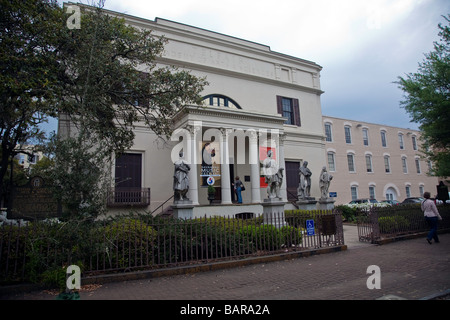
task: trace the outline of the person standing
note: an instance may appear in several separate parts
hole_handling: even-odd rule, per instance
[[[424,196],[425,200],[421,203],[421,208],[424,213],[425,218],[430,228],[430,230],[427,236],[427,242],[432,245],[431,239],[434,239],[435,243],[439,243],[440,242],[437,234],[437,230],[438,220],[443,220],[439,213],[434,201],[430,199],[430,193],[425,191]]]
[[[237,197],[237,203],[242,203],[242,196],[241,191],[242,193],[242,188],[243,184],[239,177],[240,176],[236,176],[234,184],[233,183],[234,187]]]

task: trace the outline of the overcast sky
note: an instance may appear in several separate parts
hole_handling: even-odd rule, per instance
[[[209,0],[106,0],[104,8],[152,20],[158,17],[206,29],[270,46],[271,50],[315,62],[323,67],[321,74],[321,87],[324,92],[321,99],[323,115],[407,128],[417,129],[418,125],[410,122],[410,118],[400,106],[403,93],[393,82],[400,76],[417,71],[418,63],[423,60],[425,54],[433,49],[433,41],[439,40],[437,24],[446,22],[442,16],[450,13],[450,1],[446,0],[261,0],[229,0],[225,1]]]

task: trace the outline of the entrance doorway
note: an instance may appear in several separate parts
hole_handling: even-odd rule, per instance
[[[394,188],[390,187],[386,190],[386,200],[397,200],[397,194]]]

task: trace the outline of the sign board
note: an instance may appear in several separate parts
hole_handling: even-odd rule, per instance
[[[329,197],[337,197],[337,192],[329,192]]]
[[[322,234],[325,235],[334,235],[336,232],[336,228],[335,215],[333,214],[329,215],[325,215],[321,217]]]
[[[212,186],[213,184],[214,186],[215,181],[214,177],[210,176],[207,178],[207,184]]]
[[[61,216],[61,204],[56,201],[53,195],[53,191],[50,187],[46,186],[43,178],[37,176],[30,179],[26,185],[19,187],[13,187],[11,195],[11,205],[8,211],[8,219],[42,219]]]
[[[307,234],[308,236],[312,236],[316,234],[315,233],[314,220],[310,219],[311,220],[306,220],[306,226]]]

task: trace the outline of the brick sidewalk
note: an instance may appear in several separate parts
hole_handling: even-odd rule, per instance
[[[382,246],[372,245],[350,247],[344,251],[276,262],[265,263],[243,267],[191,274],[140,280],[106,283],[89,292],[84,291],[80,292],[81,300],[202,300],[314,300],[322,299],[333,300],[371,300],[391,296],[409,299],[420,299],[450,289],[450,234],[440,234],[441,243],[429,245],[424,237],[390,243]],[[366,272],[369,265],[378,265],[381,271],[381,289],[368,289],[366,283],[369,276]],[[5,299],[48,300],[56,299],[54,295],[41,291],[29,293],[21,293],[1,298]]]

